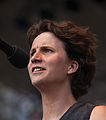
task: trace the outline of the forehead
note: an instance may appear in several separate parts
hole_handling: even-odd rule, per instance
[[[63,45],[62,41],[53,34],[54,33],[48,32],[44,32],[42,33],[35,38],[32,44],[32,48],[34,46],[39,47],[45,45],[43,46],[47,45],[52,46],[63,47]]]

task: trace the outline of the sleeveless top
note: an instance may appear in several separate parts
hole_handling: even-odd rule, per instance
[[[95,105],[88,103],[80,102],[76,102],[78,103],[73,104],[65,113],[59,120],[89,120],[90,118],[91,113],[93,109],[96,105]]]

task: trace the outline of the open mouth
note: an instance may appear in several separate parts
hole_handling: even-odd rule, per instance
[[[32,72],[38,72],[46,70],[45,68],[39,67],[34,67],[33,69],[32,67]]]

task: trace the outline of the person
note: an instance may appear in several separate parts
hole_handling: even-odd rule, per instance
[[[78,98],[87,93],[88,92],[88,88],[91,86],[91,82],[94,77],[95,73],[96,65],[96,58],[95,54],[96,46],[96,36],[87,28],[82,27],[78,26],[74,23],[71,21],[67,21],[59,22],[48,20],[41,20],[31,26],[28,31],[27,34],[30,46],[30,58],[28,66],[28,69],[31,80],[33,86],[38,89],[41,94],[42,100],[43,111],[42,120],[106,120],[106,106],[96,106],[96,105],[84,102],[78,102]]]

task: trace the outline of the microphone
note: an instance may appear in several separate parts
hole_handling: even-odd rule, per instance
[[[8,44],[0,39],[0,49],[6,54],[8,59],[11,64],[17,68],[21,68],[19,69],[27,67],[29,60],[29,56],[25,53],[26,52],[22,50],[22,49],[15,46],[12,46]]]

